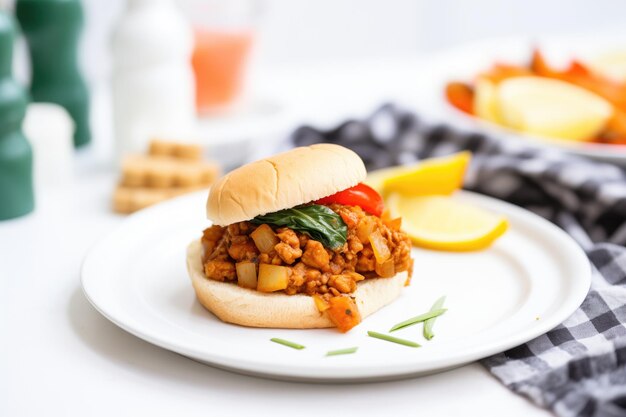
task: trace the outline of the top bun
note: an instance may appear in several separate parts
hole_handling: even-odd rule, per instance
[[[258,216],[303,204],[328,196],[356,185],[366,178],[366,170],[362,161],[356,153],[339,145],[329,144],[317,144],[311,146],[298,148],[242,166],[219,179],[211,188],[206,206],[207,216],[214,224],[223,226],[251,219]]]

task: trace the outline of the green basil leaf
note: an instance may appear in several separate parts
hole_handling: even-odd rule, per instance
[[[252,223],[259,224],[265,223],[281,227],[288,227],[295,231],[303,233],[320,242],[326,247],[334,250],[339,248],[345,244],[347,240],[347,226],[339,215],[326,206],[320,205],[308,205],[282,210],[276,212],[258,216],[251,220]]]

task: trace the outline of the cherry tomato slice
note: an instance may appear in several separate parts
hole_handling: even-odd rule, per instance
[[[384,209],[384,203],[382,197],[372,188],[362,183],[360,183],[355,186],[339,192],[327,197],[315,201],[316,204],[323,204],[327,205],[333,203],[351,206],[359,206],[365,211],[373,215],[380,217]]]

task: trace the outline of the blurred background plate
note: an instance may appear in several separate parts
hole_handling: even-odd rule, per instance
[[[445,85],[451,81],[472,81],[479,72],[488,68],[495,63],[528,64],[534,48],[539,48],[553,65],[565,65],[571,58],[590,59],[604,53],[616,50],[624,50],[626,43],[626,34],[592,36],[586,35],[582,36],[503,37],[468,43],[434,55],[424,62],[420,70],[416,90],[422,93],[413,97],[401,97],[424,115],[435,120],[447,122],[461,129],[477,131],[505,140],[518,142],[536,146],[556,148],[574,154],[593,158],[626,166],[626,145],[614,145],[594,143],[585,143],[539,137],[514,131],[477,118],[464,113],[452,106],[445,98]]]

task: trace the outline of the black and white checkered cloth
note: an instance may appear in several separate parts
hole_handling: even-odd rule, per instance
[[[291,140],[298,146],[321,142],[338,143],[354,150],[363,158],[369,170],[394,165],[411,163],[423,158],[444,155],[463,150],[471,150],[474,156],[466,178],[466,188],[520,205],[552,221],[568,232],[585,250],[594,268],[590,292],[580,308],[569,318],[555,329],[525,344],[482,361],[489,371],[509,388],[561,416],[626,416],[626,247],[626,176],[620,168],[508,141],[502,141],[479,134],[456,131],[446,126],[429,126],[421,123],[415,115],[386,104],[366,120],[350,120],[329,131],[322,131],[309,127],[301,127],[293,133]]]

